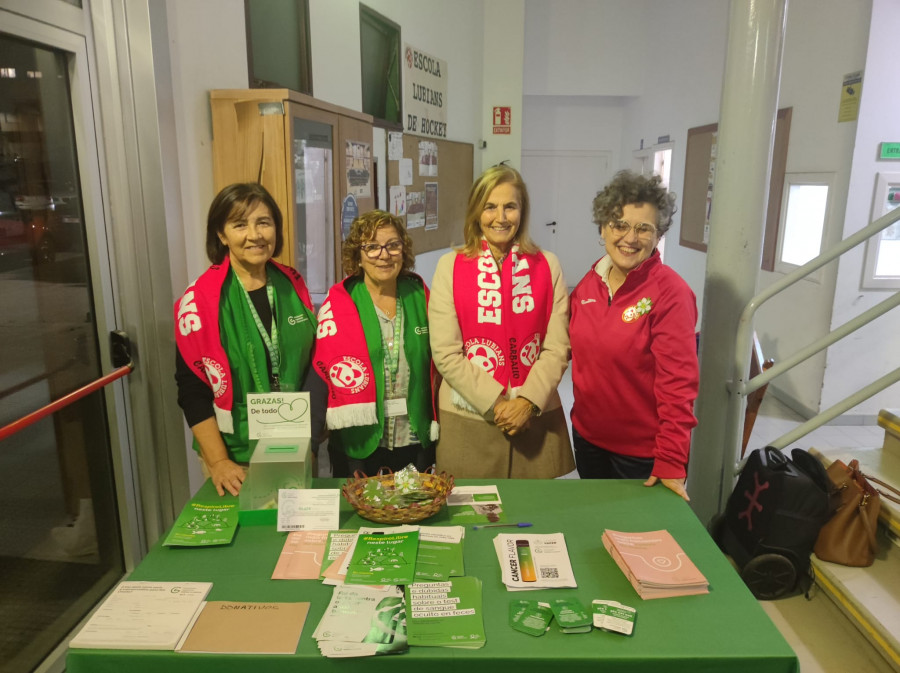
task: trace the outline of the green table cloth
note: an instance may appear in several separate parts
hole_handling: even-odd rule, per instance
[[[564,533],[578,588],[512,592],[505,589],[491,540],[499,533],[512,533],[516,528],[466,529],[465,572],[483,579],[483,610],[487,643],[483,649],[413,648],[405,655],[329,660],[320,655],[312,635],[334,589],[312,580],[270,580],[287,533],[278,533],[272,525],[241,525],[231,545],[211,548],[175,548],[156,545],[128,579],[151,581],[208,581],[214,584],[207,600],[250,601],[309,601],[311,605],[299,646],[295,655],[220,655],[151,651],[101,650],[70,650],[67,659],[68,673],[231,673],[295,671],[407,671],[468,673],[586,671],[692,673],[796,673],[800,668],[794,653],[684,501],[661,485],[649,489],[636,480],[459,480],[461,485],[497,483],[508,521],[534,523],[525,533]],[[607,528],[626,532],[668,529],[709,581],[710,594],[643,601],[636,593],[602,545],[601,534]],[[544,636],[533,637],[508,627],[508,601],[523,598],[543,600],[574,596],[588,606],[593,599],[615,600],[638,609],[634,634],[628,637],[596,630],[585,634],[562,634],[554,623]],[[375,525],[357,516],[346,502],[342,501],[341,528]],[[449,525],[446,508],[423,524]],[[341,480],[315,480],[316,488],[339,487]],[[196,497],[216,497],[208,481]]]

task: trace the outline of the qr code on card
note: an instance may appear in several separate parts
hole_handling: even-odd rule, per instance
[[[540,567],[540,573],[541,579],[559,579],[559,572],[558,568],[554,567]]]

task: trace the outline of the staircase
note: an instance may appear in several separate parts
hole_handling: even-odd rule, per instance
[[[891,670],[900,672],[900,506],[882,497],[879,531],[880,548],[873,566],[866,568],[852,568],[822,561],[813,556],[812,564],[819,590],[827,596],[880,655]],[[900,488],[900,410],[882,410],[877,422],[885,431],[884,447],[871,449],[810,449],[826,466],[838,458],[847,464],[854,459],[859,461],[861,470]],[[864,665],[856,670],[867,670]]]

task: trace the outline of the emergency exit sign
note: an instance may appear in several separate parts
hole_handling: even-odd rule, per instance
[[[896,159],[900,160],[900,142],[881,142],[881,148],[880,159]]]

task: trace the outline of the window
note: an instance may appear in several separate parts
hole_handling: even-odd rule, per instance
[[[864,289],[900,289],[900,221],[892,224],[866,243],[865,272],[863,283]],[[871,217],[873,222],[900,206],[900,173],[878,173]]]
[[[782,210],[779,226],[775,270],[786,273],[805,264],[820,254],[822,247],[829,210],[829,199],[833,178],[832,173],[788,173],[785,178],[782,203]],[[813,280],[820,280],[820,271],[808,276]]]
[[[360,44],[362,79],[362,106],[364,112],[392,127],[402,123],[401,107],[400,68],[400,29],[398,25],[360,3]]]
[[[308,0],[245,0],[245,8],[250,88],[285,88],[312,95],[312,88]]]

